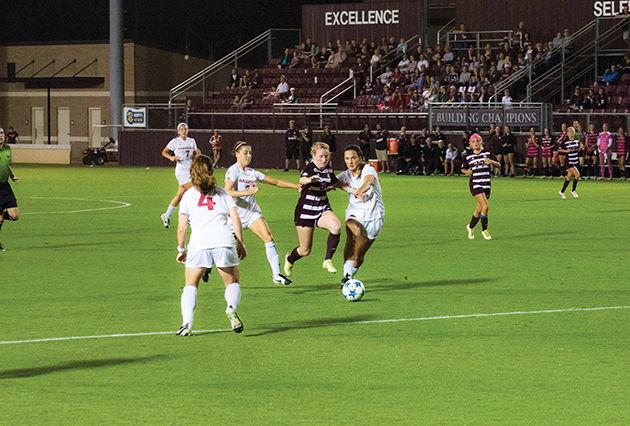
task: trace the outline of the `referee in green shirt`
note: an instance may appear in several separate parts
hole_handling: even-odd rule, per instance
[[[9,178],[15,182],[19,180],[13,173],[11,169],[12,161],[11,148],[6,142],[4,129],[0,128],[0,213],[0,230],[1,230],[5,220],[16,221],[19,219],[19,211],[17,201],[9,183]],[[0,241],[0,253],[6,250]]]

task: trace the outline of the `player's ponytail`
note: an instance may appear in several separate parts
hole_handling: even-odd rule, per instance
[[[216,178],[212,176],[213,172],[212,162],[211,158],[205,155],[198,155],[193,160],[191,167],[191,179],[193,186],[203,194],[212,196],[216,194],[217,190],[217,183]]]

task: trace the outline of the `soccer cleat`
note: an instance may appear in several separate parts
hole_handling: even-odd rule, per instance
[[[275,277],[273,277],[273,281],[276,285],[281,286],[290,286],[288,285],[292,284],[292,280],[281,274],[277,274],[279,275]]]
[[[209,280],[209,276],[211,272],[212,268],[206,268],[202,277],[203,282],[208,282]]]
[[[484,230],[483,232],[482,230],[482,235],[484,239],[485,240],[492,240],[492,239],[491,235],[490,235],[488,230]]]
[[[181,336],[189,336],[192,334],[191,330],[190,325],[191,324],[187,323],[183,325],[182,325],[176,333],[176,335]]]
[[[236,311],[236,309],[231,306],[227,306],[229,307],[226,310],[226,315],[228,318],[231,324],[233,331],[237,333],[241,333],[244,329],[243,324],[240,319]]]
[[[559,192],[560,198],[562,199],[566,199],[566,195],[562,192]]]
[[[579,196],[576,191],[571,191],[571,196],[572,194],[573,198],[577,198],[575,199],[579,198]]]
[[[163,223],[163,225],[165,228],[169,228],[170,224],[170,218],[166,216],[167,215],[163,213],[160,217]]]
[[[468,235],[468,239],[473,240],[475,238],[474,233],[474,229],[469,227],[471,226],[468,224],[467,223],[466,227]]]
[[[0,252],[5,252],[6,250],[4,246],[3,247],[2,243],[0,243]]]
[[[325,259],[322,264],[322,267],[328,271],[330,273],[337,273],[337,271],[332,261],[332,259]]]
[[[284,269],[283,267],[284,271],[286,277],[290,277],[292,274],[293,266],[295,266],[291,263],[290,263],[288,259],[289,255],[287,253],[285,256]]]
[[[345,283],[351,279],[352,278],[349,274],[345,274],[341,281],[340,289],[341,288],[342,289]]]

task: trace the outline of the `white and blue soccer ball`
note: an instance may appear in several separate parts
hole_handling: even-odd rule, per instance
[[[343,284],[342,289],[342,293],[345,299],[349,301],[359,301],[363,296],[365,292],[365,288],[363,283],[356,279],[350,279]]]

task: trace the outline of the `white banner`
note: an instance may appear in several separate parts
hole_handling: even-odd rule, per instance
[[[135,108],[131,107],[124,107],[123,112],[123,123],[124,127],[147,128],[147,114],[146,107]]]
[[[618,15],[622,10],[623,6],[630,7],[630,0],[606,0],[602,1],[594,1],[594,17],[609,17]]]
[[[339,11],[325,12],[325,17],[324,21],[326,26],[332,26],[339,25],[343,26],[352,25],[367,25],[390,24],[399,24],[399,9],[394,9],[392,10],[363,10]]]

